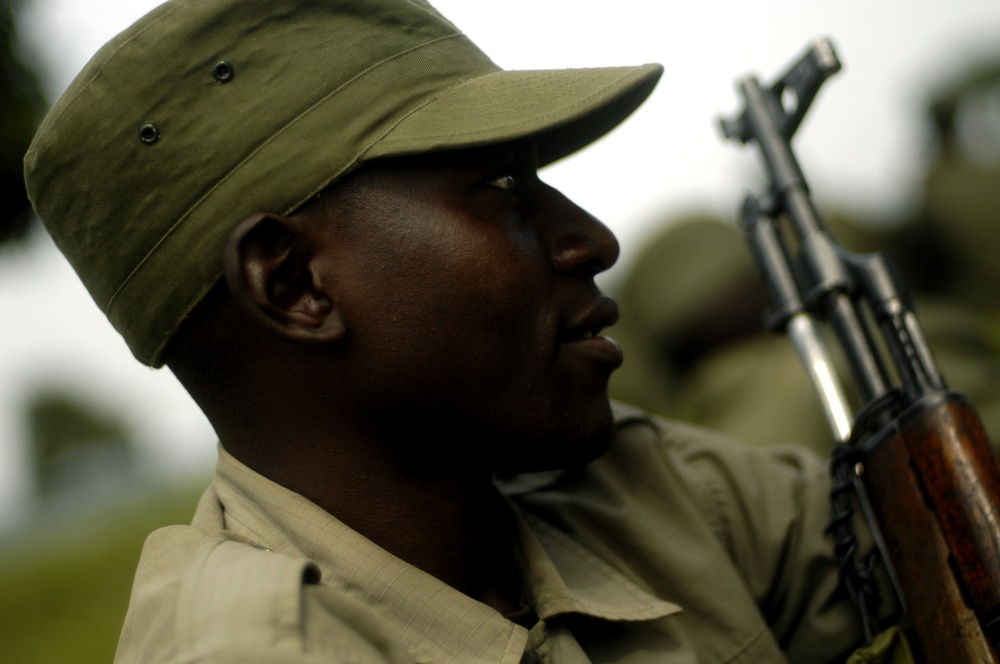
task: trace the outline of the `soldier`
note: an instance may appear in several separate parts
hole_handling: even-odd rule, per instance
[[[607,382],[623,355],[603,330],[615,322],[618,306],[593,283],[618,257],[618,245],[609,229],[537,178],[537,169],[590,143],[624,119],[652,91],[660,66],[536,72],[502,71],[423,0],[171,0],[102,48],[49,114],[25,160],[28,189],[41,219],[140,362],[169,366],[205,412],[220,437],[218,470],[191,523],[151,534],[143,552],[118,653],[118,662],[464,662],[827,661],[849,650],[858,635],[822,527],[828,513],[826,469],[810,454],[786,449],[754,450],[702,431],[608,404]]]

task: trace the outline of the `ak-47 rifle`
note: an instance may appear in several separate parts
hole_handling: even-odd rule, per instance
[[[738,83],[746,105],[735,118],[721,121],[725,137],[758,145],[771,179],[767,192],[746,198],[740,220],[758,267],[770,291],[774,305],[768,316],[769,327],[788,333],[817,389],[838,445],[834,454],[833,516],[829,525],[841,563],[841,577],[856,607],[868,642],[879,629],[871,561],[861,560],[850,522],[854,504],[861,505],[900,603],[903,623],[927,663],[1000,662],[1000,470],[975,410],[963,396],[948,389],[924,339],[907,293],[884,256],[852,254],[839,245],[825,229],[789,142],[821,84],[841,67],[830,41],[820,40],[769,88],[749,76]],[[821,325],[829,326],[843,351],[861,407],[854,418],[821,336]]]

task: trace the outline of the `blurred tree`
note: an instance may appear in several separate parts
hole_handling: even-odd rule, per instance
[[[133,439],[121,418],[96,411],[68,392],[60,391],[41,391],[31,399],[25,409],[36,484],[41,495],[46,496],[68,489],[78,488],[113,473],[119,477],[131,470],[133,459]]]
[[[24,0],[0,0],[0,189],[3,193],[4,206],[0,212],[0,244],[23,239],[34,219],[27,197],[22,172],[22,160],[46,107],[39,74],[27,57],[17,37],[16,16]]]
[[[930,98],[926,113],[934,132],[937,147],[927,166],[918,208],[912,219],[897,228],[891,241],[896,258],[909,284],[921,298],[918,312],[949,382],[970,396],[978,408],[995,447],[1000,450],[1000,287],[1000,262],[995,258],[1000,241],[1000,51],[989,59],[971,64],[964,74],[954,77]]]
[[[957,78],[933,97],[927,112],[935,132],[937,149],[927,168],[919,208],[914,219],[900,227],[897,240],[901,265],[916,286],[924,290],[958,298],[968,305],[987,312],[1000,312],[1000,261],[996,261],[996,249],[1000,243],[1000,63],[999,59],[971,70],[966,76]]]
[[[166,525],[189,522],[197,500],[209,478],[200,477],[182,486],[147,485],[148,493],[132,494],[127,501],[105,504],[101,509],[73,514],[72,525],[62,520],[60,527],[29,530],[0,540],[0,661],[21,664],[107,664],[113,660],[120,630],[126,613],[135,569],[143,542],[150,532]]]

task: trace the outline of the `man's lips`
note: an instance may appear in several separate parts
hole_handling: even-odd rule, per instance
[[[560,345],[574,354],[605,366],[610,370],[616,369],[623,363],[624,355],[620,346],[612,337],[597,335],[564,342]]]
[[[612,325],[618,320],[618,305],[612,298],[602,295],[574,315],[563,329],[559,339],[561,346],[589,359],[614,369],[623,363],[623,351],[614,339],[600,335],[603,329]]]
[[[589,301],[584,307],[570,315],[560,334],[560,341],[566,342],[595,337],[606,327],[613,325],[618,320],[619,312],[617,304],[613,298],[605,295],[601,295]]]

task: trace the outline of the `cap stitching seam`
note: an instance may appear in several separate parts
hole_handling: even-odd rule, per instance
[[[502,71],[497,71],[481,76],[476,76],[465,80],[449,89],[442,95],[432,97],[406,114],[362,149],[353,161],[342,169],[342,172],[364,160],[365,156],[378,144],[384,140],[387,135],[391,133],[402,123],[411,116],[429,105],[454,93],[467,85],[474,80],[497,73]],[[339,173],[333,175],[301,200],[294,204],[291,209],[294,209],[310,199],[324,189],[338,177]],[[465,36],[463,34],[454,36]]]
[[[434,97],[421,104],[405,115],[369,144],[360,154],[358,158],[361,161],[367,153],[376,145],[380,143],[400,125],[413,115],[430,105],[439,101],[453,94],[467,86],[471,81],[486,77],[495,74],[502,73],[502,70],[485,75],[468,79],[453,87],[440,96]]]
[[[535,116],[529,120],[509,124],[501,125],[502,128],[512,128],[522,126],[543,119],[551,117],[566,109],[578,107],[603,94],[610,90],[624,86],[633,79],[641,79],[641,76],[626,75],[586,96],[573,103],[539,116]],[[430,138],[449,137],[473,135],[479,132],[473,131],[451,132],[426,135]],[[409,117],[412,113],[401,120],[382,136],[384,138]],[[470,81],[466,81],[463,85],[449,90],[448,94],[455,92]],[[444,98],[443,96],[430,101],[420,108]],[[383,139],[388,143],[393,143],[393,138]],[[628,74],[639,74],[634,70],[630,70]],[[375,146],[373,144],[368,150]]]
[[[129,273],[112,295],[103,311],[108,316],[118,296],[169,236],[207,199],[266,146],[275,140],[292,126],[337,94],[358,80],[387,63],[440,42],[463,36],[462,32],[437,38],[410,48],[379,61],[359,73],[318,100],[276,131],[266,140],[260,144],[242,160],[232,168],[212,187],[186,210],[157,241]]]

